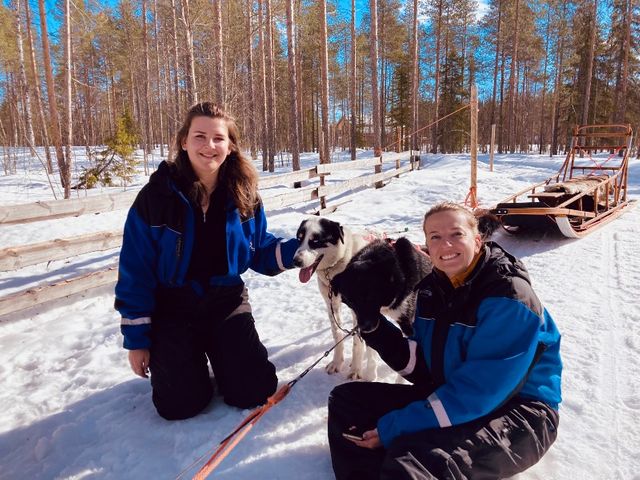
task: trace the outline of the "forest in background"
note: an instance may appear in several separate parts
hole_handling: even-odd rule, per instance
[[[486,151],[494,124],[497,152],[560,153],[567,146],[574,124],[630,123],[636,132],[640,126],[640,0],[489,0],[482,10],[475,0],[319,0],[120,0],[111,2],[58,0],[45,4],[44,0],[9,0],[0,7],[0,155],[5,175],[15,171],[15,148],[45,146],[46,159],[40,159],[51,174],[56,166],[67,198],[71,195],[71,145],[86,145],[89,158],[93,158],[93,146],[115,144],[122,135],[134,136],[145,154],[158,147],[165,156],[186,109],[196,101],[213,100],[237,117],[246,148],[254,158],[261,156],[263,169],[272,171],[277,155],[286,151],[294,170],[299,168],[299,152],[319,151],[321,163],[331,162],[331,151],[343,149],[373,148],[377,155],[384,148],[449,153],[467,151],[469,143],[469,98],[472,84],[479,85],[478,144]]]

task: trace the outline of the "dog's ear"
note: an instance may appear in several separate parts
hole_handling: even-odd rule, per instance
[[[296,233],[296,238],[297,238],[303,234],[306,227],[306,225],[308,221],[309,220],[305,219],[300,224]]]
[[[395,250],[397,254],[399,263],[408,283],[411,288],[420,282],[431,270],[431,263],[428,257],[420,251],[420,249],[405,237],[400,237],[395,244]]]
[[[339,225],[339,239],[343,244],[344,242],[344,229],[342,225]]]
[[[499,218],[486,209],[477,209],[473,212],[478,221],[478,229],[480,234],[483,241],[489,240],[494,232],[501,226],[501,222]]]

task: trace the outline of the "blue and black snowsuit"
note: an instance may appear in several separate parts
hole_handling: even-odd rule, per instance
[[[125,349],[149,349],[153,401],[160,415],[168,419],[188,418],[200,412],[214,395],[207,364],[209,360],[219,390],[227,403],[244,409],[262,403],[275,391],[277,380],[274,366],[268,361],[267,353],[256,332],[246,289],[240,275],[250,268],[265,275],[274,275],[293,266],[293,256],[298,245],[295,239],[284,242],[267,231],[266,216],[260,203],[251,218],[243,218],[221,185],[213,192],[206,215],[187,195],[188,187],[180,178],[171,164],[163,162],[138,195],[127,216],[120,258],[115,306],[122,316],[121,328]]]
[[[383,360],[413,384],[353,383],[341,385],[332,390],[329,401],[329,439],[334,469],[337,479],[493,479],[509,477],[528,468],[539,460],[556,438],[562,365],[559,351],[560,335],[553,320],[534,292],[524,265],[494,242],[488,242],[475,267],[460,286],[455,288],[443,273],[435,270],[420,283],[414,335],[407,339],[383,316],[377,330],[362,336],[367,344],[377,350]],[[341,434],[353,426],[362,432],[376,427],[384,448],[373,450],[361,448],[343,438]]]

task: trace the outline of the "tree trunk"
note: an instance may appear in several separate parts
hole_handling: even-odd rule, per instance
[[[510,153],[515,153],[515,126],[516,122],[515,115],[515,107],[517,92],[517,88],[518,83],[517,79],[518,67],[519,27],[519,14],[520,0],[516,0],[515,11],[514,38],[513,43],[513,49],[511,59],[511,63],[509,85],[509,102],[507,116],[508,127],[507,132]]]
[[[150,77],[149,52],[147,25],[147,0],[142,0],[142,27],[143,44],[144,66],[144,76],[143,95],[144,99],[142,104],[144,123],[144,136],[145,138],[143,151],[144,161],[144,171],[145,175],[149,176],[149,169],[148,154],[152,152],[152,135],[150,105],[151,104],[149,91]]]
[[[372,102],[373,132],[373,139],[374,157],[381,157],[381,137],[379,101],[378,76],[378,49],[377,26],[377,0],[369,0],[371,21],[370,30],[370,50],[371,72]]]
[[[496,106],[497,80],[500,54],[501,39],[502,15],[502,0],[498,0],[498,15],[496,31],[496,45],[494,63],[493,85],[492,94],[492,104],[491,109],[490,124],[494,125],[496,122],[495,114]]]
[[[328,56],[326,10],[326,0],[321,0],[320,3],[320,58],[321,80],[321,110],[322,132],[322,138],[320,152],[320,164],[331,163],[330,154],[330,148],[328,110]]]
[[[560,115],[559,102],[559,90],[562,83],[562,77],[564,53],[564,24],[566,17],[566,3],[563,7],[562,15],[557,35],[557,42],[556,57],[554,89],[551,116],[551,145],[550,156],[558,154],[558,143],[559,127],[558,127]]]
[[[271,173],[275,170],[276,140],[275,132],[276,130],[275,100],[274,90],[275,86],[275,70],[273,50],[273,28],[272,19],[271,0],[264,0],[265,10],[265,18],[264,18],[266,30],[265,41],[266,65],[267,115],[267,120],[269,124],[268,134],[269,170]]]
[[[387,63],[385,43],[385,0],[377,0],[378,4],[377,21],[376,21],[378,44],[378,63],[379,67],[378,74],[379,79],[378,83],[379,89],[379,110],[380,140],[381,148],[387,144],[386,139],[386,127],[385,123],[386,113],[387,83]]]
[[[217,104],[225,108],[226,104],[224,90],[224,61],[223,48],[222,25],[222,17],[221,6],[222,0],[212,0],[214,16],[213,20],[215,45],[214,53],[215,57],[215,91]]]
[[[173,142],[178,129],[181,116],[181,112],[180,91],[179,87],[180,81],[180,66],[178,50],[177,16],[176,10],[177,6],[175,0],[171,0],[172,20],[172,45],[173,67],[174,72],[173,79],[173,121],[170,121],[169,126],[170,138],[168,155],[170,159],[176,154]]]
[[[256,105],[254,89],[253,60],[253,32],[251,19],[253,11],[253,0],[246,0],[245,11],[246,9],[245,25],[247,33],[247,76],[248,100],[250,108],[252,108]],[[249,128],[249,132],[250,151],[252,159],[257,159],[257,137],[255,117],[252,113],[248,113]]]
[[[351,160],[356,160],[356,136],[357,132],[356,115],[356,104],[357,100],[356,95],[356,41],[356,19],[355,0],[351,0],[351,21],[350,25],[351,31],[351,48],[350,77],[350,111],[351,115],[350,128],[350,150]]]
[[[295,20],[294,13],[294,0],[287,0],[286,8],[287,14],[287,35],[289,84],[290,98],[288,99],[290,107],[290,133],[289,137],[292,156],[292,168],[295,172],[300,169],[300,150],[298,124],[299,124],[297,107],[298,103],[297,94],[297,73],[296,64],[297,60],[296,43],[296,39],[294,35]]]
[[[161,158],[164,157],[164,149],[165,139],[164,124],[163,119],[167,112],[166,111],[165,101],[166,97],[165,92],[165,88],[162,88],[167,84],[162,79],[160,64],[159,41],[160,43],[158,25],[158,11],[157,0],[153,0],[154,31],[155,41],[156,80],[156,82],[158,93],[158,110],[159,131],[160,153]]]
[[[591,101],[591,80],[593,76],[593,64],[596,48],[596,31],[598,27],[598,0],[593,0],[593,8],[591,12],[591,24],[589,32],[589,58],[587,58],[587,70],[584,85],[582,112],[582,116],[580,122],[583,126],[589,124],[589,105]],[[587,137],[580,137],[580,145],[584,145]]]
[[[65,160],[63,167],[60,172],[61,180],[64,187],[64,199],[70,198],[71,174],[72,153],[71,149],[73,141],[72,94],[72,71],[71,30],[70,5],[70,0],[64,0],[64,49],[65,71],[65,88],[66,94],[65,98],[66,116]]]
[[[261,72],[261,120],[262,126],[261,130],[262,140],[262,149],[263,171],[269,171],[269,146],[270,130],[271,126],[267,120],[268,116],[267,96],[267,72],[266,51],[264,33],[264,17],[263,13],[262,0],[258,0],[258,4],[259,41]]]
[[[31,155],[36,157],[35,144],[35,137],[33,127],[31,97],[29,90],[29,85],[27,81],[26,75],[23,45],[22,22],[20,12],[20,0],[15,0],[14,4],[15,8],[15,18],[17,50],[18,54],[19,70],[19,91],[21,91],[24,107],[25,124],[26,132],[26,139]]]
[[[504,102],[504,90],[505,72],[506,52],[506,48],[503,43],[502,47],[500,69],[500,94],[499,115],[500,127],[498,133],[498,153],[502,154],[505,151],[504,146]]]
[[[543,149],[543,145],[546,140],[545,137],[545,104],[547,85],[547,74],[549,53],[551,20],[551,5],[547,5],[547,18],[545,46],[545,54],[543,74],[543,84],[541,98],[540,121],[540,126],[538,139],[539,149],[539,153],[541,156],[546,148]]]
[[[31,25],[31,16],[29,2],[25,0],[25,14],[28,44],[30,53],[30,60],[35,82],[35,91],[39,117],[42,127],[42,135],[43,135],[47,172],[52,174],[53,168],[49,145],[49,139],[47,123],[44,108],[40,80],[40,76],[37,65],[35,54],[35,50]]]
[[[412,42],[411,44],[412,64],[411,108],[412,113],[411,130],[412,131],[410,148],[412,151],[412,162],[419,160],[419,156],[416,152],[418,149],[418,136],[417,132],[419,123],[418,112],[418,94],[419,72],[418,47],[418,0],[413,0]]]
[[[443,0],[439,0],[437,8],[436,29],[435,65],[435,75],[434,100],[434,122],[438,122],[439,114],[439,100],[440,78],[440,51],[442,27]],[[438,149],[438,134],[439,124],[434,123],[432,130],[432,138],[431,153],[437,153]]]
[[[629,71],[629,57],[631,45],[631,30],[633,14],[632,0],[625,0],[624,23],[623,27],[624,35],[621,45],[617,65],[614,106],[616,107],[613,119],[614,123],[622,123],[625,121],[627,101],[627,94]]]
[[[581,120],[582,125],[588,124],[588,119],[591,91],[591,87],[593,72],[593,68],[595,52],[595,48],[597,24],[597,12],[598,0],[593,0],[593,6],[591,16],[591,21],[589,43],[589,56],[587,60],[587,67],[583,97],[583,106]],[[581,137],[581,145],[584,145],[585,137]]]
[[[187,55],[187,73],[187,95],[188,103],[191,105],[198,103],[198,92],[196,84],[194,51],[192,27],[191,22],[189,4],[189,0],[181,0],[182,4],[182,15],[181,19],[185,28],[184,32],[185,36],[185,47]]]

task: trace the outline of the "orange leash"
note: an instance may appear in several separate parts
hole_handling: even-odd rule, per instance
[[[251,412],[236,428],[233,432],[220,442],[219,447],[210,458],[193,477],[194,480],[205,480],[210,474],[224,459],[246,435],[264,414],[271,408],[282,400],[289,392],[291,388],[290,383],[283,386],[273,395],[268,398],[265,404]]]
[[[194,475],[193,480],[205,480],[213,471],[246,435],[265,413],[278,403],[283,400],[295,384],[317,365],[321,360],[325,358],[341,343],[346,339],[356,333],[358,327],[355,327],[346,333],[345,336],[336,343],[312,364],[293,380],[283,386],[267,399],[265,404],[255,409],[226,437],[221,441],[217,449],[204,465]]]

